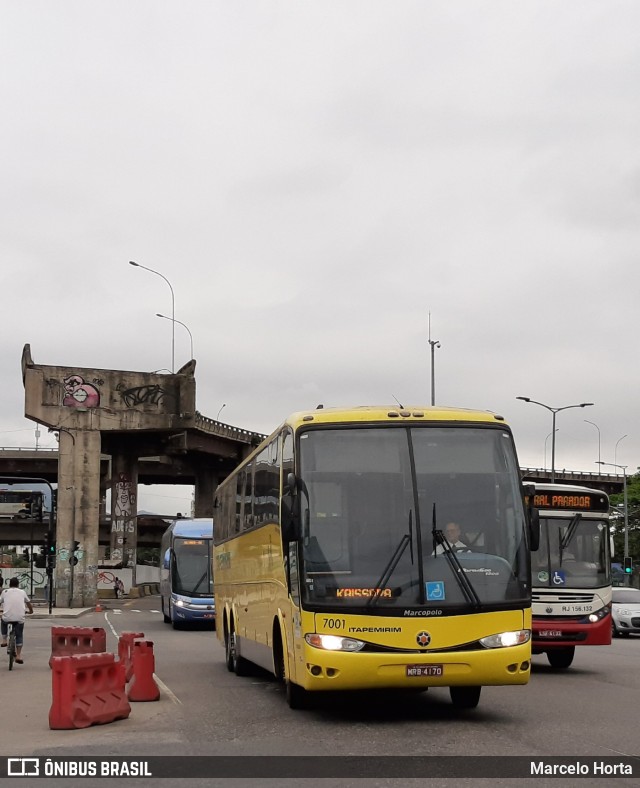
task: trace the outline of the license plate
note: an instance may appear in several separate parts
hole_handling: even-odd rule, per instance
[[[215,618],[215,614],[205,613],[204,616],[205,619],[211,619]]]
[[[562,631],[558,630],[540,630],[538,634],[541,637],[562,637]]]
[[[406,677],[438,677],[443,675],[443,664],[431,664],[429,665],[406,665]]]

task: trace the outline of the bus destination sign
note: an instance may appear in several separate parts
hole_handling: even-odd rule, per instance
[[[566,492],[552,491],[546,491],[537,489],[533,501],[535,507],[541,510],[565,510],[599,512],[607,512],[609,507],[607,497],[596,493],[574,490],[570,490]]]

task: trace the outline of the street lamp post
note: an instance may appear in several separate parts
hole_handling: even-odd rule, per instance
[[[431,356],[431,405],[435,406],[435,348],[441,348],[441,342],[431,339],[431,315],[429,312],[429,335],[428,342],[430,346]]]
[[[537,404],[552,412],[552,457],[551,478],[551,482],[555,483],[555,452],[556,414],[563,410],[573,408],[582,408],[593,405],[595,403],[583,403],[555,408],[547,405],[538,401],[533,400],[527,397],[520,396],[515,398],[534,404]]]
[[[552,434],[551,432],[546,436],[544,446],[544,469],[546,473],[547,450],[547,443],[549,436],[550,438]],[[559,431],[559,428],[556,428],[555,432]]]
[[[129,261],[130,265],[141,268],[161,277],[168,285],[171,291],[172,303],[172,315],[171,319],[172,323],[172,360],[171,369],[172,375],[175,371],[175,298],[173,288],[170,282],[164,275],[157,271],[133,261]]]
[[[627,437],[627,433],[620,438],[618,440],[615,445],[614,452],[614,465],[617,461],[617,449],[619,444],[623,439]]]
[[[622,470],[623,476],[623,497],[624,519],[624,559],[623,566],[626,566],[627,560],[629,556],[629,534],[628,511],[627,482],[626,470],[628,466],[605,462],[600,460],[597,464],[611,466]],[[625,583],[629,584],[630,580],[625,572]]]
[[[598,432],[598,463],[600,462],[601,458],[601,434],[598,425],[593,422],[588,420],[584,420],[585,422],[590,424],[596,428]]]
[[[218,412],[216,419],[216,421],[218,421],[221,413],[224,408],[226,407],[226,403],[222,405]]]
[[[194,354],[193,347],[193,337],[191,332],[187,325],[177,319],[173,320],[173,319],[165,315],[159,313],[155,313],[158,317],[170,320],[183,326],[187,331],[190,337],[191,354],[190,358],[193,359],[194,357],[193,352]]]

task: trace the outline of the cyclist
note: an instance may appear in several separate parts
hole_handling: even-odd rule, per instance
[[[23,664],[22,654],[25,613],[33,614],[33,606],[25,591],[19,588],[19,581],[17,577],[12,577],[9,582],[9,587],[4,589],[0,595],[0,605],[3,609],[0,627],[2,638],[1,647],[7,647],[8,623],[13,623],[16,636],[16,663]]]

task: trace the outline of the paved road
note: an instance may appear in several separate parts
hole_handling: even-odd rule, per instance
[[[422,694],[348,695],[320,697],[314,709],[295,712],[288,708],[281,688],[260,670],[242,679],[226,671],[223,650],[210,630],[178,631],[163,623],[158,597],[112,602],[104,613],[90,613],[63,625],[105,626],[108,650],[116,651],[119,633],[138,630],[155,643],[156,671],[162,690],[160,702],[133,704],[129,720],[75,731],[50,731],[47,717],[51,701],[50,652],[50,620],[28,621],[24,665],[2,675],[2,726],[0,754],[95,755],[127,754],[143,756],[173,754],[204,755],[492,755],[604,757],[639,755],[637,722],[640,694],[637,666],[640,658],[640,638],[617,640],[609,647],[579,650],[572,668],[567,671],[553,671],[543,656],[535,657],[533,679],[527,687],[484,688],[478,710],[460,713],[451,706],[447,690],[437,689]],[[413,780],[342,780],[338,785],[413,785]],[[557,785],[559,780],[535,779],[530,783]],[[608,780],[581,780],[581,784],[606,785]],[[494,780],[492,784],[510,785],[511,780]],[[455,784],[466,785],[473,781],[458,779]],[[137,780],[137,786],[151,781]]]

